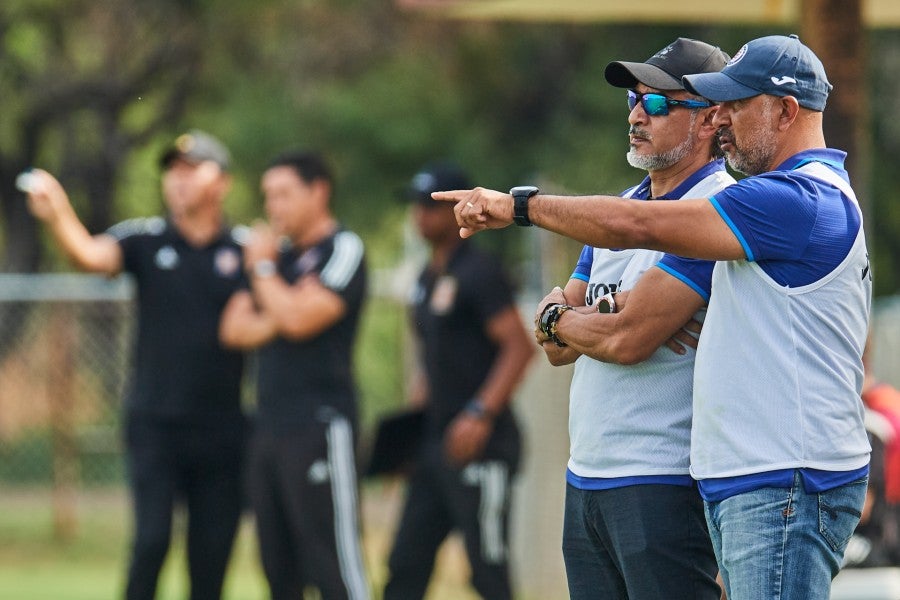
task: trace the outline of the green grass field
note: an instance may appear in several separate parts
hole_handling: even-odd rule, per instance
[[[0,488],[0,600],[113,600],[121,597],[128,554],[129,510],[125,491],[117,488],[81,492],[77,499],[77,530],[72,539],[63,542],[54,536],[52,498],[48,490],[12,488]],[[380,590],[386,574],[384,564],[390,545],[391,531],[397,517],[401,488],[395,485],[371,485],[363,488],[364,538],[365,557],[374,590]],[[247,517],[241,525],[225,586],[224,600],[265,600],[267,589],[257,558],[252,521]],[[441,551],[437,570],[428,596],[429,600],[466,600],[477,597],[465,585],[468,567],[457,540],[451,539]],[[182,600],[187,597],[187,585],[182,520],[174,525],[173,545],[162,573],[157,596],[157,600]]]

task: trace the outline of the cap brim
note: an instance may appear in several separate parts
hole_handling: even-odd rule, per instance
[[[431,205],[437,203],[438,201],[433,200],[430,192],[424,192],[409,185],[402,188],[397,192],[396,197],[400,203],[411,204]]]
[[[168,167],[172,162],[181,153],[176,149],[172,148],[164,152],[160,157],[159,162],[159,166],[164,169]]]
[[[161,168],[165,169],[169,167],[174,160],[179,159],[191,164],[199,164],[205,160],[209,160],[213,162],[218,162],[211,159],[200,159],[187,153],[182,152],[177,149],[173,148],[164,153],[161,157],[159,163]],[[224,170],[226,169],[220,164],[219,166]]]
[[[758,95],[762,92],[742,84],[723,72],[688,75],[683,77],[684,88],[692,93],[703,97],[714,102],[721,102],[744,99]]]
[[[608,64],[604,73],[607,82],[615,87],[632,89],[639,83],[652,88],[662,90],[678,90],[685,89],[680,81],[660,68],[646,63],[617,61]]]

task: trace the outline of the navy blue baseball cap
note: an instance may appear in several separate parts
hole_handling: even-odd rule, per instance
[[[688,74],[682,78],[686,90],[715,102],[738,100],[762,94],[778,96],[794,96],[802,107],[817,111],[824,110],[829,92],[833,87],[828,81],[823,65],[816,55],[794,35],[786,36],[769,36],[756,39],[746,43],[719,73]]]

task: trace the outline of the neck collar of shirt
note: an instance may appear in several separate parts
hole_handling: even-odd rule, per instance
[[[446,273],[454,263],[458,261],[460,256],[463,256],[468,250],[470,246],[469,240],[461,240],[461,242],[454,247],[449,253],[445,262],[441,268],[437,269],[433,269],[433,264],[429,261],[428,269],[433,272],[440,274]]]
[[[207,248],[219,244],[222,240],[227,238],[231,233],[231,227],[229,223],[223,221],[222,225],[216,235],[200,247]],[[181,242],[187,245],[194,246],[184,235],[175,224],[170,215],[165,216],[166,228],[169,232]]]
[[[827,165],[839,170],[845,170],[844,163],[847,155],[846,152],[840,150],[827,148],[814,148],[816,149],[805,150],[790,157],[777,166],[773,171],[785,171],[794,170],[803,166],[811,162],[819,162]]]

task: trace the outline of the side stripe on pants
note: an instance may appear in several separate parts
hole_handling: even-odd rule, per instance
[[[352,432],[349,422],[343,418],[336,418],[330,423],[326,435],[328,446],[328,458],[331,474],[331,485],[334,510],[335,536],[340,567],[343,580],[351,600],[369,599],[369,592],[364,570],[359,537],[360,533],[358,519],[357,484]]]
[[[508,550],[505,542],[504,531],[504,509],[508,492],[508,472],[507,467],[503,462],[492,461],[480,464],[479,481],[481,489],[481,496],[479,510],[479,521],[481,533],[481,551],[483,560],[490,564],[500,564],[507,559]]]

